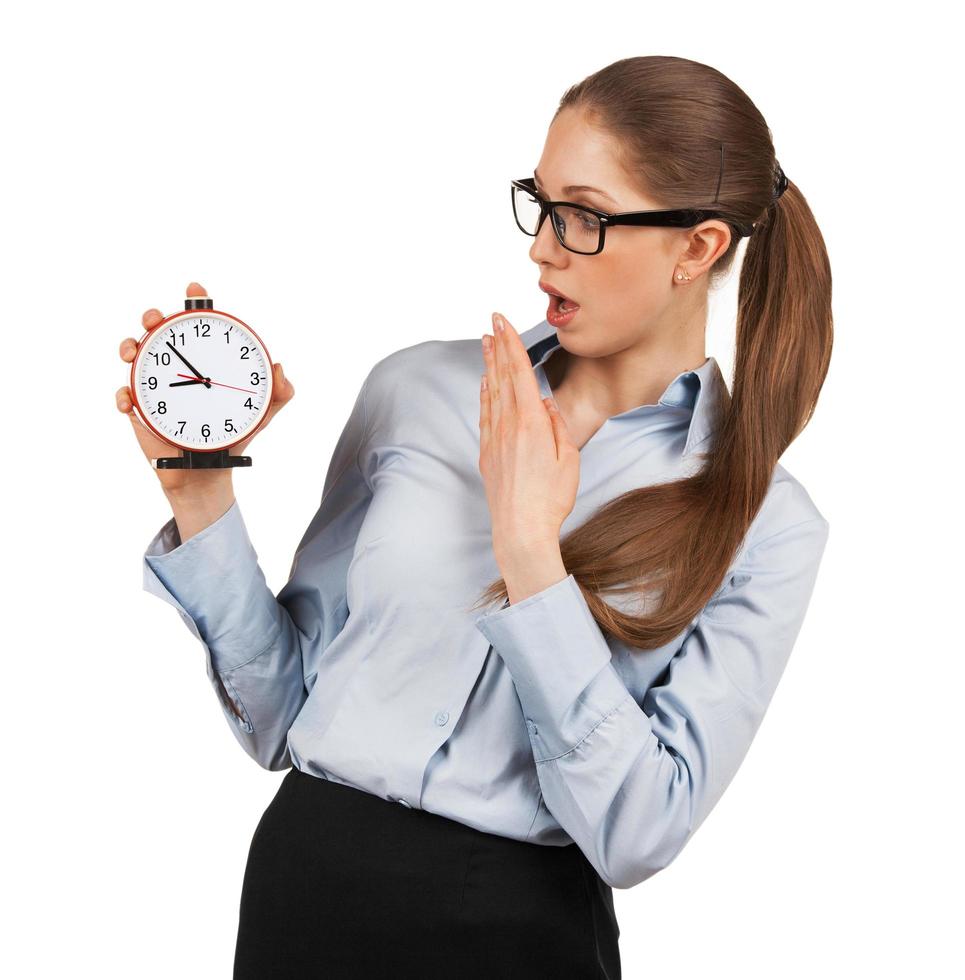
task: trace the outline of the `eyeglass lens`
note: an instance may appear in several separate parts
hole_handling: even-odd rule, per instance
[[[549,217],[553,220],[560,236],[567,248],[577,252],[591,254],[598,249],[601,229],[600,222],[593,214],[578,207],[556,206]],[[541,211],[539,201],[528,191],[514,187],[513,203],[516,219],[522,230],[531,235],[535,235]]]

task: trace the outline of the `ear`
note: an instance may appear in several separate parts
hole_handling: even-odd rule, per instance
[[[725,222],[715,219],[710,219],[701,223],[689,232],[686,248],[678,258],[678,263],[684,265],[694,280],[710,270],[718,258],[726,252],[731,243],[733,233]]]

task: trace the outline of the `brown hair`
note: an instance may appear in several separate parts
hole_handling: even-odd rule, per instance
[[[619,140],[622,166],[661,208],[714,207],[733,225],[754,225],[740,270],[734,376],[730,398],[719,399],[714,435],[695,475],[631,490],[611,500],[561,540],[562,563],[579,584],[597,624],[633,648],[652,649],[671,641],[696,617],[721,585],[769,488],[777,461],[810,420],[828,369],[832,345],[831,273],[824,241],[807,202],[793,181],[773,204],[777,163],[768,125],[746,94],[722,73],[707,65],[670,55],[620,59],[566,90],[555,113],[572,107]],[[638,617],[608,604],[603,595],[648,592],[658,595],[659,607]],[[729,274],[740,238],[733,227],[731,242],[709,273],[712,288]],[[482,602],[508,597],[502,577],[486,587]],[[721,142],[725,161],[717,205],[708,194],[718,187]]]

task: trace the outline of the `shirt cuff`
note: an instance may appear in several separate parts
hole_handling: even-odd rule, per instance
[[[477,617],[474,622],[501,657],[512,675],[531,737],[538,735],[541,749],[558,755],[570,750],[630,693],[611,666],[611,652],[604,634],[592,614],[575,577],[571,575],[516,603]],[[607,675],[592,683],[605,670]]]
[[[227,671],[248,661],[272,642],[279,632],[276,600],[266,583],[236,499],[222,516],[182,543],[174,517],[161,527],[144,552],[144,588],[175,606],[185,621],[208,646],[214,667],[221,671]]]

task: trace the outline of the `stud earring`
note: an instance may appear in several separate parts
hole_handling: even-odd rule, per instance
[[[676,280],[684,280],[689,281],[691,280],[691,276],[681,273],[676,274]]]

